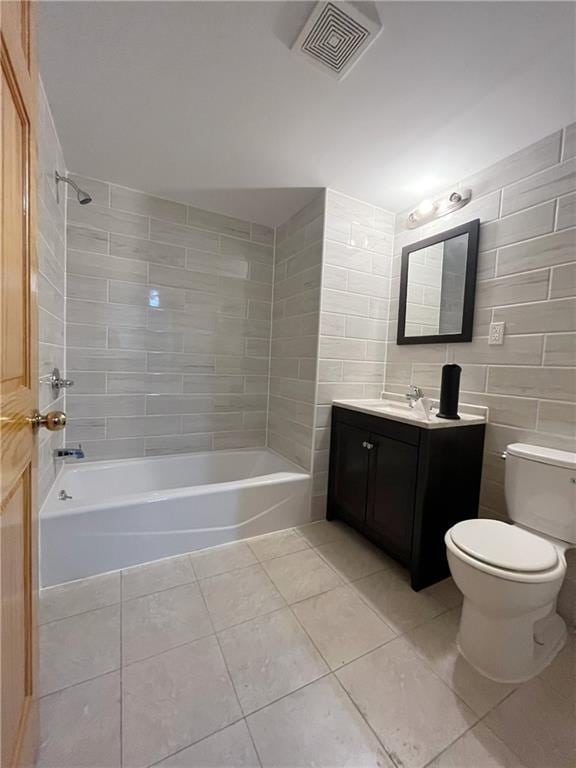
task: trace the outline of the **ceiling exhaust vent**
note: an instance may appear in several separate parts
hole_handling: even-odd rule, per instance
[[[303,56],[327,73],[339,80],[345,77],[364,54],[382,30],[382,26],[368,18],[348,2],[319,2],[309,18],[293,46],[292,50],[299,55]]]

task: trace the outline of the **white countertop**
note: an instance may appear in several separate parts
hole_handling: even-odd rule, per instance
[[[333,405],[355,411],[386,419],[400,422],[427,429],[439,429],[454,428],[476,424],[486,423],[488,415],[488,409],[484,407],[461,404],[459,408],[460,419],[454,420],[436,418],[437,408],[432,409],[427,419],[423,408],[419,403],[415,404],[414,408],[410,408],[408,404],[402,396],[394,394],[383,393],[382,399],[333,400]]]

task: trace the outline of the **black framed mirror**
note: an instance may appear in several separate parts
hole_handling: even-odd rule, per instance
[[[397,340],[399,344],[450,343],[471,341],[472,337],[480,219],[476,219],[462,225],[404,247],[402,253]]]

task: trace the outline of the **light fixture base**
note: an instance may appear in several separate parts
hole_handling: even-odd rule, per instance
[[[472,190],[468,188],[459,190],[457,189],[450,192],[444,196],[432,201],[424,201],[416,208],[409,213],[406,220],[406,229],[414,229],[457,210],[467,205],[472,200]]]

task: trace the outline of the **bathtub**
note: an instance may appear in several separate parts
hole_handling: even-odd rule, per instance
[[[303,524],[310,519],[310,474],[272,452],[263,450],[244,450],[68,464],[63,467],[40,512],[40,584],[44,587]],[[63,490],[71,499],[58,498]]]

